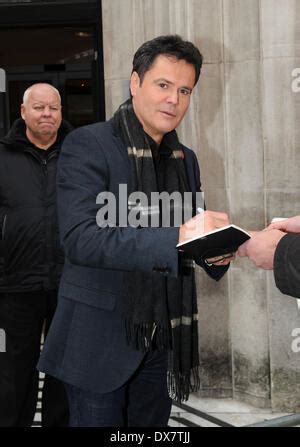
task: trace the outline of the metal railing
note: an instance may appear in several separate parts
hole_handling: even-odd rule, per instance
[[[277,418],[271,419],[256,423],[248,425],[244,426],[246,427],[294,427],[298,425],[300,425],[300,413],[297,413],[293,414]]]
[[[241,428],[246,427],[295,427],[300,425],[300,413],[297,413],[281,417],[266,420],[251,424],[240,426],[235,426],[231,424],[192,407],[188,405],[184,404],[179,404],[173,401],[173,406],[177,407],[185,412],[195,415],[202,419],[206,420],[214,424],[219,427],[237,427]],[[187,419],[187,415],[183,417],[175,415],[171,415],[171,419],[184,425],[188,427],[201,427],[201,422],[198,424]]]

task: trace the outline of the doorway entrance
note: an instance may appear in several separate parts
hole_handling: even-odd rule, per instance
[[[36,3],[13,7],[11,17],[12,23],[4,23],[0,19],[0,67],[4,69],[6,74],[6,92],[0,96],[0,138],[8,131],[15,119],[20,118],[20,107],[24,91],[32,84],[38,82],[48,82],[59,90],[62,98],[63,112],[63,117],[75,127],[81,126],[105,119],[104,83],[102,45],[101,6],[99,1],[84,2],[85,13],[83,15],[82,23],[78,23],[79,8],[79,2],[74,3],[74,17],[72,13],[73,4],[61,2],[55,5],[55,9],[49,10],[49,22],[45,22],[45,16],[43,12],[44,5],[39,5],[42,23],[33,23],[27,8],[37,9]],[[25,17],[23,24],[20,19],[22,13]],[[2,7],[0,2],[0,17],[4,18],[1,13]],[[6,6],[6,13],[11,9]],[[6,14],[8,22],[10,14]],[[95,8],[99,12],[95,15]]]

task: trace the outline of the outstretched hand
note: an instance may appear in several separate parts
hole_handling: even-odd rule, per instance
[[[288,218],[284,220],[272,223],[266,228],[268,229],[275,229],[286,232],[287,233],[300,233],[300,216],[293,216],[295,217]]]
[[[276,248],[280,240],[287,233],[274,229],[266,229],[261,231],[248,232],[252,237],[239,247],[238,252],[239,257],[248,257],[254,262],[256,266],[264,269],[269,270],[273,269],[274,260],[274,256]]]

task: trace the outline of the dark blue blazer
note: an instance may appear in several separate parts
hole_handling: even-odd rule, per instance
[[[63,144],[58,167],[58,214],[61,240],[64,248],[66,260],[60,285],[58,305],[38,366],[40,370],[75,386],[97,392],[109,392],[121,386],[133,373],[141,362],[143,354],[127,346],[123,321],[121,315],[120,304],[125,292],[123,288],[124,276],[135,270],[149,272],[156,270],[165,275],[178,275],[178,254],[176,248],[180,228],[143,228],[138,230],[131,227],[99,228],[96,222],[96,216],[99,206],[96,202],[97,195],[102,191],[110,191],[118,198],[119,184],[129,184],[129,160],[126,148],[113,125],[112,120],[80,128],[70,133]],[[195,192],[200,190],[200,176],[198,164],[195,154],[183,146],[185,163],[191,191]],[[218,279],[225,273],[226,268],[203,266],[212,277]]]

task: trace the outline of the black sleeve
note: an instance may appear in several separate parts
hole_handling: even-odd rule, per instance
[[[280,240],[275,252],[274,261],[274,276],[276,285],[282,293],[298,298],[300,298],[300,234],[288,234]]]

